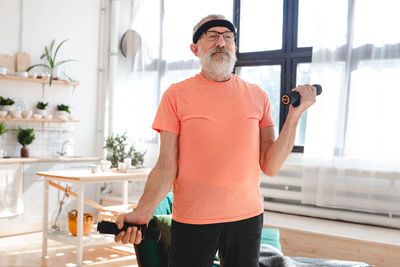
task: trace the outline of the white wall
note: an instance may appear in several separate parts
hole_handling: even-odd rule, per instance
[[[29,53],[31,57],[31,64],[41,63],[40,57],[45,45],[49,45],[54,38],[58,43],[65,39],[71,39],[59,50],[59,59],[75,59],[80,62],[65,63],[66,72],[73,78],[80,82],[80,86],[74,90],[69,86],[54,85],[51,87],[45,86],[44,95],[44,100],[50,103],[49,111],[53,112],[57,104],[68,104],[71,108],[74,119],[79,119],[79,123],[73,124],[74,130],[71,134],[74,140],[74,149],[75,155],[82,155],[93,156],[96,150],[95,145],[97,106],[97,65],[98,49],[100,0],[0,0],[0,54],[9,54],[14,56],[19,51],[21,18],[21,1],[23,1],[22,28],[22,51]],[[0,79],[0,95],[4,97],[10,97],[24,102],[29,108],[33,109],[38,100],[42,100],[42,84],[12,81]],[[16,151],[7,151],[12,155],[17,155]]]

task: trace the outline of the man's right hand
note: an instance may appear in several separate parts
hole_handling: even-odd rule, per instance
[[[126,232],[122,231],[117,235],[114,237],[115,242],[121,242],[124,244],[133,243],[137,245],[138,243],[139,245],[142,240],[142,234],[140,230],[139,231],[137,227],[129,227]],[[118,229],[122,229],[124,222],[126,222],[134,224],[146,224],[148,223],[145,217],[145,216],[140,215],[136,213],[138,212],[133,211],[128,213],[118,215],[116,222]]]

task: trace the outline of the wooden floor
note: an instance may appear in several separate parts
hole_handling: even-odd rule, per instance
[[[0,238],[0,266],[25,266],[23,267],[38,266],[76,266],[76,247],[60,243],[52,240],[48,240],[48,257],[45,259],[41,259],[42,236],[41,232],[19,235]],[[88,247],[84,247],[83,260],[83,265],[88,266],[92,265],[99,266],[113,266],[138,267],[134,253],[134,249],[132,245],[126,245],[114,243],[107,245]]]
[[[264,224],[268,227],[280,229],[280,241],[282,246],[282,250],[285,255],[296,257],[327,258],[341,260],[358,261],[367,263],[376,267],[400,267],[400,231],[396,229],[327,220],[308,217],[270,212],[264,212]]]

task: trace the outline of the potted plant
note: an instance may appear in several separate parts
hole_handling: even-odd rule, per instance
[[[34,130],[32,129],[23,129],[19,128],[18,130],[17,141],[23,146],[21,149],[21,157],[29,157],[29,150],[27,146],[28,145],[32,143],[32,142],[35,138]]]
[[[55,40],[52,41],[49,47],[45,46],[44,52],[43,53],[40,58],[40,59],[44,59],[46,60],[45,64],[36,64],[31,66],[26,70],[29,71],[34,68],[38,67],[42,67],[49,71],[49,75],[50,73],[49,80],[49,86],[53,85],[52,84],[53,79],[57,79],[59,78],[59,74],[60,66],[63,64],[68,63],[66,62],[77,61],[72,59],[68,60],[64,60],[56,62],[56,57],[58,52],[60,48],[67,40],[67,39],[61,42],[56,48],[54,53],[53,54],[54,43],[55,45]],[[65,72],[62,73],[68,80],[73,81]]]
[[[6,129],[6,128],[5,124],[2,122],[0,124],[0,137],[9,130]]]
[[[142,165],[143,163],[143,156],[141,160],[139,155],[144,155],[145,153],[136,152],[138,158],[135,157],[135,149],[133,145],[129,145],[127,141],[127,137],[126,133],[123,134],[114,136],[112,135],[106,138],[106,143],[104,147],[102,148],[105,148],[110,152],[108,156],[107,155],[107,160],[111,161],[113,167],[117,168],[118,166],[118,162],[122,162],[127,158],[132,158],[132,163],[134,162],[133,159],[137,158],[136,159],[135,162],[141,162]]]
[[[142,152],[135,151],[134,153],[134,157],[133,155],[131,163],[134,166],[142,166],[144,162],[144,157],[146,153],[146,151],[142,153]]]
[[[58,112],[57,117],[60,119],[67,120],[69,116],[69,115],[71,112],[70,113],[70,109],[68,105],[60,104],[61,105],[57,105],[57,110]]]
[[[39,114],[44,115],[46,111],[46,109],[49,103],[45,103],[41,101],[38,101],[37,106],[36,104],[37,110],[37,114]]]
[[[14,105],[15,101],[13,99],[9,98],[3,98],[1,95],[0,98],[0,106],[2,106],[2,110],[8,111],[12,110],[11,106]]]

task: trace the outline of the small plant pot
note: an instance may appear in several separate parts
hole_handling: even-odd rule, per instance
[[[1,110],[5,111],[9,111],[14,110],[14,109],[13,105],[3,105],[2,107],[1,105]]]
[[[35,114],[39,114],[43,116],[46,114],[46,110],[44,109],[36,109]]]
[[[69,114],[65,111],[57,111],[56,116],[57,119],[66,120],[70,119],[69,118]]]
[[[28,158],[29,156],[29,149],[27,145],[25,143],[21,149],[20,153],[22,158]]]

